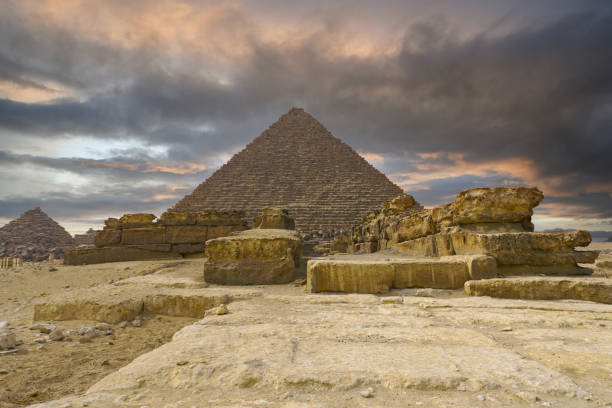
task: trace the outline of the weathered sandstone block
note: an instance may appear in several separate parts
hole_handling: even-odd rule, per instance
[[[128,228],[132,228],[149,227],[153,225],[153,222],[156,218],[155,214],[137,213],[135,214],[126,214],[122,216],[119,220],[120,227],[125,229]]]
[[[203,244],[178,244],[172,245],[172,251],[175,252],[185,255],[186,254],[190,254],[201,253],[203,254],[205,247],[206,246],[202,243]]]
[[[109,262],[117,262],[142,260],[163,259],[174,259],[181,258],[180,254],[172,252],[167,252],[156,250],[150,250],[144,249],[138,246],[120,246],[116,247],[90,248],[83,248],[67,250],[64,259],[64,265],[82,265]]]
[[[403,218],[398,222],[397,229],[397,242],[400,242],[434,234],[436,231],[431,215],[427,213],[428,214],[417,214]]]
[[[142,312],[144,303],[141,299],[126,299],[116,300],[111,297],[105,298],[87,298],[73,299],[61,301],[50,301],[39,303],[34,305],[34,321],[57,320],[91,320],[109,323],[117,323],[132,320]]]
[[[301,251],[301,240],[297,234],[288,230],[247,230],[232,236],[214,239],[206,241],[204,272],[204,280],[209,283],[232,285],[289,283],[294,280],[295,268],[299,262]]]
[[[419,287],[424,288],[451,289],[461,288],[467,280],[475,279],[493,278],[497,276],[497,265],[493,257],[481,255],[474,256],[453,256],[429,259],[425,258],[401,258],[384,260],[352,257],[345,259],[318,259],[309,261],[307,267],[307,291],[312,293],[328,291],[335,292],[364,293],[378,293],[385,292],[392,288],[398,289]]]
[[[106,219],[104,222],[105,225],[104,230],[113,229],[119,229],[121,226],[121,222],[116,218],[111,218],[113,217]]]
[[[151,227],[149,228],[138,228],[124,229],[122,230],[121,243],[123,245],[154,244],[160,244],[165,242],[165,229],[160,227]]]
[[[494,279],[475,281],[468,281],[465,285],[465,290],[468,295],[475,296],[488,296],[505,298],[537,300],[554,299],[569,299],[582,300],[612,304],[612,281],[605,278],[578,278],[536,277],[521,277],[517,278]]]
[[[189,212],[172,212],[168,211],[168,212],[163,213],[159,220],[162,225],[195,225],[197,220],[197,213]]]
[[[204,243],[208,238],[208,227],[197,225],[188,225],[186,226],[170,226],[166,227],[166,231],[165,242],[173,244],[196,243]]]
[[[288,211],[284,209],[268,208],[262,209],[262,214],[254,219],[254,228],[265,229],[286,229],[291,230],[295,229],[295,224],[294,219],[290,217]]]
[[[517,188],[476,188],[465,191],[459,194],[456,199],[453,214],[453,223],[457,225],[463,224],[484,223],[488,222],[503,223],[520,223],[526,220],[529,221],[533,213],[533,208],[539,204],[543,198],[542,192],[536,188],[528,188],[521,187]]]
[[[394,266],[388,262],[380,261],[345,261],[309,260],[307,267],[307,283],[306,290],[311,293],[324,292],[374,293],[378,293],[387,292],[392,287],[395,273]]]
[[[206,227],[207,229],[207,239],[211,239],[228,236],[235,232],[243,231],[246,227],[239,225],[217,225],[215,226],[210,226]]]
[[[394,244],[395,249],[408,255],[417,256],[436,257],[450,255],[465,255],[486,254],[495,258],[499,266],[515,266],[522,265],[536,267],[552,266],[567,267],[558,269],[558,273],[571,270],[573,274],[585,272],[581,269],[576,267],[576,263],[592,263],[598,256],[598,251],[576,251],[572,249],[577,246],[587,246],[591,241],[589,231],[579,231],[540,233],[525,232],[515,233],[480,234],[460,229],[455,229],[425,237]],[[521,268],[516,267],[505,269],[504,273],[536,271],[557,274],[553,268]]]

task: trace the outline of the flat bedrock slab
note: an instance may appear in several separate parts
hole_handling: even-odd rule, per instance
[[[161,246],[152,247],[142,246],[125,246],[94,248],[82,248],[65,251],[64,265],[82,265],[111,262],[135,261],[144,260],[167,259],[181,259],[182,257],[179,253],[169,252],[165,252],[165,244],[157,244]]]
[[[475,296],[487,296],[503,298],[536,300],[559,299],[570,299],[581,300],[612,304],[612,280],[604,278],[530,277],[519,277],[515,278],[491,279],[477,281],[473,280],[465,283],[465,290],[468,295]]]
[[[295,279],[295,268],[299,263],[301,251],[301,241],[297,233],[287,230],[265,229],[244,231],[232,236],[214,239],[206,242],[204,270],[204,278],[206,282],[227,285],[277,284],[288,283]]]
[[[230,305],[228,314],[208,316],[176,333],[171,342],[141,356],[93,385],[83,396],[68,396],[60,401],[45,403],[50,408],[86,405],[100,407],[131,406],[170,407],[215,406],[223,407],[266,406],[282,408],[349,407],[361,406],[392,407],[420,406],[417,401],[426,401],[422,406],[485,407],[523,407],[544,406],[581,408],[607,406],[612,379],[606,374],[610,363],[611,330],[598,324],[610,314],[612,306],[582,302],[528,302],[505,299],[466,298],[438,299],[405,297],[403,304],[382,304],[379,297],[367,295],[319,295],[283,296],[266,295]],[[358,392],[371,387],[375,396],[364,403]],[[563,324],[578,318],[584,325],[568,327]],[[513,331],[501,331],[510,325]]]
[[[422,258],[418,259],[402,259],[374,260],[362,259],[330,260],[322,259],[309,261],[307,268],[307,291],[312,293],[320,292],[378,293],[386,292],[393,288],[397,289],[418,287],[423,288],[454,289],[463,287],[465,282],[471,279],[493,278],[497,276],[497,265],[494,258],[482,255],[474,256],[452,256],[435,259]]]
[[[208,309],[237,300],[257,296],[259,292],[236,288],[228,289],[215,288],[197,289],[178,289],[142,284],[138,286],[129,283],[125,285],[106,285],[94,288],[75,291],[53,297],[34,305],[34,321],[57,320],[91,320],[115,324],[120,322],[132,320],[143,312],[148,313],[172,316],[181,316],[198,318],[203,316]]]

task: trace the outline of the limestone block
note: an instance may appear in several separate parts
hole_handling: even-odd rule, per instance
[[[66,250],[64,257],[64,265],[84,265],[91,264],[102,263],[106,262],[106,252],[105,248],[81,248],[75,249]]]
[[[289,215],[288,211],[284,209],[270,208],[264,208],[261,215],[254,218],[254,228],[265,229],[286,229],[291,230],[295,229],[295,223],[293,219]]]
[[[496,278],[498,275],[498,265],[497,261],[494,257],[485,255],[456,255],[449,257],[443,257],[440,259],[461,259],[466,263],[469,279],[474,280]]]
[[[147,295],[144,299],[144,312],[152,314],[161,314],[169,316],[181,316],[199,318],[204,317],[206,311],[222,304],[231,303],[232,297],[228,295],[208,295],[202,294],[196,295],[161,293],[159,294]]]
[[[403,211],[413,206],[417,203],[413,196],[406,194],[402,194],[395,197],[389,202],[388,208],[392,210],[399,212]]]
[[[311,293],[324,292],[374,293],[388,292],[392,286],[395,274],[394,266],[388,262],[380,261],[350,261],[310,260],[307,265],[307,281],[306,290]]]
[[[500,265],[529,265],[536,266],[559,265],[575,265],[578,263],[593,263],[600,253],[597,251],[559,251],[547,252],[541,251],[519,252],[511,250],[496,251],[494,255]]]
[[[195,225],[196,223],[198,214],[193,212],[182,212],[168,211],[163,213],[159,220],[162,225]]]
[[[211,226],[207,227],[208,229],[208,239],[213,239],[228,236],[235,232],[244,230],[244,227],[239,225],[218,225],[216,226]]]
[[[585,268],[575,265],[564,265],[560,264],[550,265],[526,265],[498,265],[498,274],[505,276],[515,276],[538,275],[560,276],[583,275],[591,275],[594,271],[589,268]]]
[[[444,228],[449,227],[453,224],[453,214],[455,202],[451,202],[440,206],[434,207],[431,211],[432,220],[436,228],[436,232],[438,232]]]
[[[402,218],[399,222],[397,228],[398,238],[398,242],[415,239],[436,233],[435,228],[431,215],[427,213],[424,214],[418,214]]]
[[[301,241],[297,233],[287,230],[258,229],[244,231],[232,236],[214,239],[206,241],[204,272],[204,278],[207,283],[228,284],[264,284],[287,283],[294,280],[295,268],[299,263],[301,251]]]
[[[488,222],[509,223],[519,223],[529,219],[533,213],[533,208],[539,204],[543,198],[542,192],[536,188],[530,188],[521,187],[517,188],[476,188],[465,191],[459,194],[456,199],[453,214],[453,224],[460,224],[484,223]]]
[[[109,323],[117,323],[132,320],[143,311],[143,301],[140,299],[123,299],[116,301],[109,296],[107,299],[94,297],[90,298],[84,298],[76,299],[52,300],[34,305],[34,321],[57,320],[92,320]]]
[[[94,242],[96,247],[100,247],[111,246],[120,244],[121,240],[122,230],[109,229],[108,230],[96,231],[95,236]]]
[[[208,283],[223,285],[254,285],[277,284],[289,283],[295,280],[295,265],[290,253],[284,257],[272,259],[261,258],[251,259],[244,259],[233,261],[221,261],[213,262],[206,258],[204,264],[204,280]]]
[[[395,271],[393,283],[393,288],[410,288],[414,287],[444,289],[450,289],[461,288],[470,277],[466,263],[463,259],[453,259],[450,256],[449,259],[430,260],[424,259],[413,260],[391,261]]]
[[[197,213],[197,225],[214,226],[244,226],[245,222],[244,220],[245,216],[245,213],[241,211],[237,211],[233,212],[215,212]]]
[[[104,221],[105,226],[104,228],[105,230],[110,229],[119,229],[121,226],[119,219],[115,218],[109,218]]]
[[[165,242],[172,244],[197,243],[204,243],[208,238],[208,227],[200,225],[186,226],[170,226],[166,227]]]
[[[140,249],[148,251],[157,252],[167,252],[171,251],[173,245],[169,244],[142,244],[140,245],[127,245],[122,247],[129,248]]]
[[[182,258],[180,254],[172,252],[167,252],[159,251],[160,248],[155,248],[158,250],[148,250],[138,246],[119,246],[115,247],[91,248],[83,248],[67,250],[65,254],[64,261],[64,265],[82,265],[109,262],[116,262],[159,259],[177,259]]]
[[[121,245],[125,245],[152,244],[160,244],[165,242],[165,229],[160,227],[151,227],[149,228],[140,228],[122,229]]]
[[[471,296],[489,296],[503,298],[538,300],[553,299],[570,299],[581,300],[612,304],[612,281],[605,278],[569,278],[547,277],[523,277],[515,278],[492,279],[466,282],[465,287],[466,293]]]
[[[194,254],[199,253],[203,255],[204,253],[205,245],[203,244],[176,244],[172,245],[172,251],[175,252],[185,255],[186,254]]]
[[[111,247],[103,248],[106,252],[106,262],[115,262],[160,259],[180,259],[181,255],[171,252],[164,252],[157,250],[149,250],[140,248],[137,246],[132,247],[130,246],[122,246],[120,247]]]
[[[556,251],[567,252],[578,246],[587,246],[591,241],[590,234],[586,231],[543,232],[537,233],[529,232],[513,233],[479,234],[455,228],[449,231],[417,239],[394,244],[393,247],[399,251],[412,255],[429,256],[488,254],[492,255],[504,251],[515,253],[528,252],[552,252]],[[593,255],[582,255],[587,258]]]
[[[487,222],[483,223],[465,224],[461,226],[462,229],[473,232],[478,233],[490,234],[493,233],[518,232],[523,232],[527,231],[522,223],[501,223]]]
[[[126,214],[122,216],[119,220],[120,226],[123,228],[131,228],[148,227],[153,225],[153,222],[156,218],[155,214],[138,213],[134,214]]]

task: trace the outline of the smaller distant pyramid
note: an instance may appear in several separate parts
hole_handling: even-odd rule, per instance
[[[40,207],[37,207],[24,213],[18,218],[0,228],[0,257],[18,257],[27,261],[39,261],[48,259],[50,253],[58,248],[74,246],[74,242],[72,237],[64,228],[42,211]]]

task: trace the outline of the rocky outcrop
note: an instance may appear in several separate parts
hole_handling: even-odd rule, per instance
[[[529,232],[485,234],[476,233],[455,227],[444,232],[417,239],[402,242],[394,245],[394,249],[411,256],[437,257],[451,255],[464,255],[485,254],[494,257],[498,264],[499,273],[505,275],[548,274],[558,275],[587,274],[592,273],[590,269],[578,267],[577,263],[593,263],[598,255],[598,251],[576,251],[573,247],[582,246],[588,246],[591,241],[590,234],[586,231],[552,232],[548,233],[542,232],[535,233]]]
[[[51,252],[56,256],[60,256],[63,252],[64,248],[69,248],[74,245],[74,241],[72,237],[65,229],[52,219],[38,207],[25,212],[18,218],[8,223],[0,229],[0,257],[11,257],[20,258],[26,261],[40,261],[48,259]]]
[[[68,265],[79,265],[96,263],[158,259],[173,259],[194,256],[204,256],[204,244],[206,240],[228,235],[236,231],[241,231],[245,229],[244,213],[234,212],[191,213],[187,212],[166,212],[158,219],[152,214],[126,214],[119,219],[113,218],[106,219],[104,230],[96,231],[94,240],[96,248],[84,248],[67,251],[64,263]]]
[[[464,229],[481,233],[516,232],[533,231],[531,220],[533,208],[541,202],[543,195],[537,188],[517,187],[519,188],[475,188],[460,193],[455,201],[430,209],[424,209],[409,195],[401,195],[386,203],[379,210],[370,213],[363,219],[361,224],[354,226],[352,230],[352,247],[355,252],[372,252],[386,248],[398,243],[432,235],[454,226],[460,226]]]
[[[368,215],[361,224],[352,229],[352,244],[349,248],[354,252],[373,252],[390,247],[408,256],[432,257],[485,254],[496,259],[499,273],[505,275],[528,275],[535,274],[558,275],[590,274],[592,270],[579,267],[579,263],[593,263],[598,255],[598,251],[575,251],[575,246],[588,246],[592,239],[587,231],[534,233],[531,219],[533,208],[541,202],[543,195],[537,188],[475,188],[460,193],[455,201],[430,209],[423,209],[409,196],[399,196],[394,201],[404,203],[399,206],[392,201],[383,205],[381,209]]]
[[[505,298],[539,300],[572,299],[612,304],[612,281],[604,278],[585,278],[531,277],[522,277],[518,278],[492,279],[477,281],[469,281],[465,283],[465,292],[471,296],[487,296]]]
[[[282,229],[295,230],[295,223],[293,219],[289,215],[289,211],[282,209],[270,208],[262,209],[262,214],[254,219],[254,228],[265,229]]]
[[[292,282],[295,278],[295,268],[299,264],[301,253],[301,241],[298,234],[289,230],[261,229],[254,229],[241,232],[231,236],[206,241],[204,272],[205,282],[226,285],[277,284]]]
[[[452,212],[453,225],[491,224],[494,228],[495,224],[521,224],[526,231],[533,231],[533,225],[530,220],[534,209],[543,199],[543,193],[536,188],[517,187],[519,188],[475,188],[460,193],[455,200]]]

